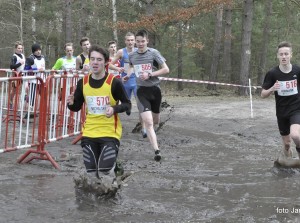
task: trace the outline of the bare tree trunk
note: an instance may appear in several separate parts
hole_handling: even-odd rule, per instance
[[[113,24],[115,25],[117,21],[117,13],[116,0],[112,0],[112,4],[113,18]],[[114,26],[113,32],[114,40],[116,40],[118,43],[118,35],[117,28]]]
[[[251,36],[252,32],[253,12],[254,0],[244,0],[244,11],[242,32],[242,41],[241,58],[240,79],[240,84],[243,85],[248,85],[249,73],[250,62],[251,54]],[[239,94],[242,95],[247,95],[249,94],[248,89],[249,88],[239,88]]]
[[[224,68],[224,73],[226,80],[232,81],[232,71],[231,56],[231,52],[232,34],[232,7],[231,5],[227,5],[225,9],[225,25],[224,29],[225,33],[224,38],[224,54],[223,58]]]
[[[81,10],[79,11],[80,17],[78,31],[78,38],[80,39],[85,36],[87,36],[87,24],[88,12],[87,14],[86,4],[87,4],[85,0],[81,0],[83,1],[80,1],[80,6]]]
[[[31,18],[32,22],[32,27],[31,32],[32,30],[32,36],[34,40],[32,41],[35,42],[36,40],[36,35],[35,37],[36,33],[36,21],[35,17],[36,5],[35,1],[32,2],[31,10],[32,20]]]
[[[146,5],[147,3],[146,9],[147,7],[146,13],[148,16],[152,16],[153,15],[155,10],[154,7],[154,0],[146,0]],[[151,47],[155,47],[156,43],[156,36],[155,32],[152,31],[154,30],[149,30],[149,44],[147,44]]]
[[[177,68],[178,74],[178,78],[182,78],[183,66],[183,47],[183,24],[184,23],[180,22],[178,24],[177,42],[178,47],[177,52],[178,70]],[[178,82],[177,84],[177,88],[179,91],[183,90],[183,84],[182,82]]]
[[[19,4],[20,16],[20,31],[19,29],[20,35],[20,40],[23,44],[23,13],[22,4],[21,0],[19,0]]]
[[[81,19],[78,19],[77,22],[77,39],[79,40],[83,37],[82,32],[82,24]],[[82,11],[83,6],[83,2],[81,1],[80,0],[79,7],[82,9],[77,13],[79,14],[79,18],[81,18],[83,15],[83,11],[82,13],[83,9]],[[79,44],[79,41],[78,42]]]
[[[65,18],[64,16],[65,20],[65,42],[72,42],[72,9],[71,2],[73,1],[69,0],[65,0]]]
[[[265,16],[264,21],[263,38],[260,57],[259,63],[258,78],[258,83],[256,84],[261,85],[263,82],[264,74],[266,73],[266,69],[267,51],[270,33],[270,17],[272,13],[272,0],[269,0],[265,1]],[[256,92],[260,94],[260,91]]]
[[[211,70],[209,78],[210,81],[215,81],[217,80],[217,76],[218,66],[220,54],[221,43],[222,33],[222,28],[223,6],[219,6],[217,10],[216,18],[215,31],[215,36],[213,54],[212,59]],[[216,90],[216,85],[212,85],[210,83],[207,87],[207,89],[212,90]]]

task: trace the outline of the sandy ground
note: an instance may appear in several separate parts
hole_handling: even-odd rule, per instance
[[[281,142],[276,123],[274,99],[253,98],[253,118],[251,118],[249,97],[215,96],[185,97],[167,96],[163,98],[169,105],[162,113],[162,120],[164,124],[157,134],[163,157],[161,163],[153,160],[154,154],[147,139],[143,139],[140,133],[132,133],[138,118],[136,107],[134,106],[132,116],[121,114],[124,130],[119,155],[126,172],[132,172],[113,198],[100,197],[96,198],[90,193],[85,193],[75,190],[73,178],[82,167],[81,150],[80,145],[71,145],[72,138],[50,143],[45,147],[57,160],[61,168],[60,172],[45,161],[34,161],[30,164],[17,164],[16,159],[26,151],[18,151],[0,154],[0,197],[1,211],[0,222],[20,222],[24,223],[55,222],[65,223],[90,222],[281,222],[300,222],[299,171],[294,169],[273,168],[273,161],[278,157],[281,146]],[[69,153],[70,157],[66,160],[60,159],[63,153]]]

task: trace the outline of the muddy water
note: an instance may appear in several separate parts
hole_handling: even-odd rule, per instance
[[[158,163],[153,160],[154,153],[150,148],[148,141],[132,131],[136,123],[137,116],[136,109],[131,116],[122,115],[124,130],[119,156],[126,171],[133,171],[114,198],[96,197],[91,193],[74,189],[73,178],[82,166],[80,145],[71,146],[68,139],[46,145],[47,150],[57,158],[62,170],[57,172],[48,162],[35,161],[30,164],[19,165],[15,163],[17,158],[23,151],[0,154],[0,199],[1,209],[0,222],[59,222],[63,223],[68,222],[296,222],[300,221],[300,200],[299,196],[300,172],[296,169],[273,168],[273,163],[278,155],[281,144],[276,124],[273,100],[262,100],[254,97],[254,118],[250,119],[250,107],[248,98],[226,98],[212,97],[186,98],[166,97],[167,102],[174,107],[165,109],[162,114],[164,124],[157,134],[163,157],[162,162]],[[65,152],[71,153],[68,160],[61,160],[60,155]]]

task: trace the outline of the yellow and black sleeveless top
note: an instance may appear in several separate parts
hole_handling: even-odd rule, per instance
[[[114,76],[115,75],[109,74],[103,84],[100,88],[93,88],[89,85],[89,81],[90,75],[86,75],[83,80],[83,93],[86,105],[86,120],[83,127],[83,136],[94,138],[99,137],[112,137],[120,140],[122,133],[122,127],[120,119],[117,113],[112,116],[113,117],[107,118],[105,114],[107,106],[113,106],[117,104],[117,101],[113,98],[111,90]]]
[[[79,68],[82,69],[83,69],[84,64],[85,65],[89,65],[89,58],[84,56],[82,52],[79,56],[81,57],[82,63],[83,64],[80,64]]]

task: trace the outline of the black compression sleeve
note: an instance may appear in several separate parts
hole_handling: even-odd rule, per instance
[[[74,103],[73,105],[69,105],[69,103],[67,106],[70,110],[76,112],[80,110],[84,102],[83,89],[83,79],[80,79],[77,84],[77,85],[74,95]]]

